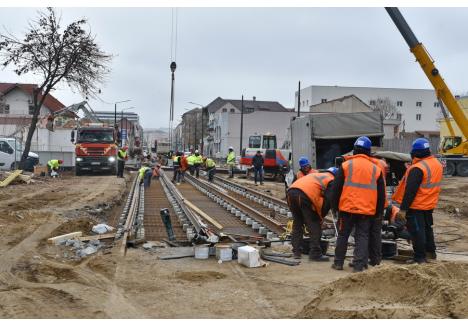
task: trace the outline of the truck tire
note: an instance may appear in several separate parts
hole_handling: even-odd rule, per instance
[[[75,176],[81,176],[82,174],[82,170],[78,167],[76,165],[75,170]]]
[[[447,161],[446,163],[445,174],[451,176],[455,175],[456,173],[456,166],[454,162],[452,161]]]
[[[462,161],[458,163],[456,168],[457,172],[457,175],[463,177],[468,177],[468,161]]]

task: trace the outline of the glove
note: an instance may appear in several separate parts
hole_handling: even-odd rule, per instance
[[[400,211],[396,213],[395,220],[395,224],[398,221],[403,224],[406,224],[406,211],[400,210]]]

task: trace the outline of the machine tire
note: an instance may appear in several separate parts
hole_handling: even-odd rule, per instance
[[[456,175],[456,166],[454,162],[452,161],[447,161],[446,163],[445,174],[451,176]]]
[[[81,169],[77,167],[75,167],[75,176],[81,176],[83,173]]]
[[[458,163],[456,169],[458,177],[459,176],[464,177],[468,177],[468,161],[463,161]]]

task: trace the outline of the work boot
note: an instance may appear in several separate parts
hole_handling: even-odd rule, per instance
[[[426,252],[426,258],[431,260],[435,260],[437,259],[437,255],[436,252]]]
[[[260,185],[264,185],[264,183],[262,182],[260,182]]]
[[[302,254],[300,253],[293,253],[293,258],[296,259],[301,259],[302,258]]]
[[[330,260],[328,256],[323,255],[318,257],[313,257],[309,256],[309,258],[311,261],[322,262],[326,262]]]
[[[365,271],[364,270],[364,268],[353,267],[353,273],[357,273]]]
[[[414,259],[410,259],[405,262],[407,264],[420,264],[427,263],[427,260],[425,259],[420,259],[416,260],[413,258]]]
[[[354,262],[349,262],[348,266],[354,268],[355,266]],[[368,264],[364,265],[364,269],[368,269],[368,265],[366,265]],[[373,264],[372,266],[374,266]]]
[[[339,270],[343,270],[343,265],[340,265],[336,263],[333,263],[331,266],[332,269]]]

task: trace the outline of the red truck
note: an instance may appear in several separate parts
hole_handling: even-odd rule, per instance
[[[110,174],[116,174],[116,162],[117,148],[114,129],[111,127],[106,127],[102,124],[98,123],[93,123],[86,126],[78,127],[76,131],[76,143],[72,132],[72,142],[75,142],[75,152],[76,156],[75,173],[78,176],[83,174],[83,172],[106,172]]]

